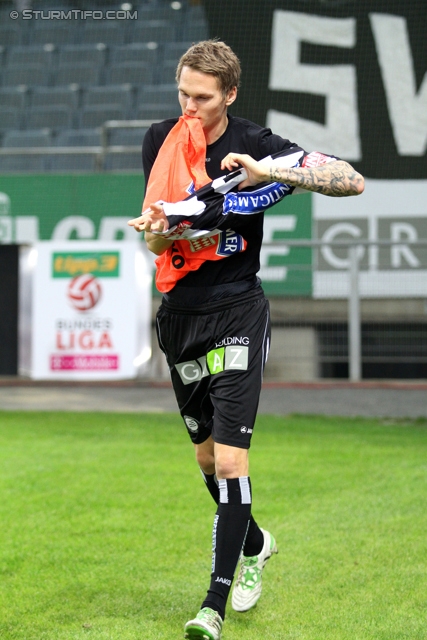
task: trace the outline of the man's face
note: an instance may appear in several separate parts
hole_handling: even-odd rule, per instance
[[[212,75],[199,72],[188,67],[184,66],[182,70],[178,87],[179,91],[179,100],[183,114],[198,118],[201,122],[203,128],[206,134],[218,128],[226,127],[227,121],[227,107],[234,101],[237,91],[235,88],[225,96],[218,86],[216,78]]]

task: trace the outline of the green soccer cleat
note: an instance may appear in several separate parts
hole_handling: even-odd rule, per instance
[[[277,546],[274,538],[268,531],[262,530],[264,537],[264,544],[259,556],[246,557],[242,553],[240,561],[240,569],[238,577],[234,585],[232,595],[232,608],[238,612],[244,612],[252,608],[257,602],[261,595],[262,587],[262,573],[266,563],[273,553],[278,553]]]
[[[185,626],[185,638],[188,640],[221,640],[221,634],[223,621],[218,612],[217,612],[207,607],[200,610],[195,619],[188,621]]]

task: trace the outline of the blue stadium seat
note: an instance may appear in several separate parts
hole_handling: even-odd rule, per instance
[[[14,23],[10,24],[10,18],[9,20],[9,24],[0,24],[0,43],[4,46],[18,45],[22,44],[24,31],[20,27],[20,26]]]
[[[46,45],[26,46],[14,46],[9,48],[7,58],[7,62],[8,66],[19,65],[23,66],[30,64],[37,64],[45,66],[50,66],[52,63],[55,49],[55,45],[47,44]]]
[[[208,26],[206,20],[199,20],[195,21],[185,21],[182,31],[182,38],[187,41],[199,42],[199,41],[208,39],[209,36],[208,31]]]
[[[23,148],[28,147],[48,147],[52,145],[52,137],[51,130],[47,128],[42,129],[32,130],[11,130],[5,133],[3,139],[3,147]]]
[[[156,85],[144,85],[138,88],[137,95],[137,105],[146,103],[153,104],[159,104],[163,105],[165,104],[179,107],[177,86],[175,82],[172,83]]]
[[[69,107],[53,105],[53,106],[33,107],[27,111],[26,118],[26,127],[29,129],[44,128],[48,127],[57,130],[63,128],[71,128],[73,124],[73,111]]]
[[[164,43],[174,41],[176,38],[176,28],[174,24],[168,20],[158,20],[136,21],[130,28],[129,36],[132,42],[139,42],[144,43],[151,42]]]
[[[31,99],[31,107],[64,106],[68,107],[75,110],[78,106],[79,100],[79,91],[75,85],[59,87],[34,87],[30,93]]]
[[[108,137],[108,144],[111,146],[138,146],[142,145],[143,138],[148,129],[146,128],[120,128],[116,129],[110,129]]]
[[[161,120],[174,117],[179,117],[181,114],[181,109],[178,102],[174,105],[155,103],[151,104],[149,103],[141,104],[137,107],[136,114],[136,119],[147,120]]]
[[[26,106],[27,100],[28,90],[26,86],[17,86],[13,87],[0,87],[0,104],[3,107],[7,107],[17,109],[22,109]]]
[[[178,58],[176,59],[170,59],[164,60],[158,72],[158,76],[160,83],[165,84],[170,84],[175,83],[176,87],[176,80],[175,80],[177,64],[178,62]]]
[[[102,72],[101,68],[87,63],[78,65],[67,65],[59,66],[57,70],[53,72],[53,84],[56,86],[75,84],[83,86],[95,85],[99,84],[102,77]]]
[[[202,21],[206,21],[206,15],[204,6],[201,4],[194,4],[187,7],[185,13],[185,19],[187,22]]]
[[[4,107],[0,106],[0,131],[6,131],[9,129],[20,129],[23,123],[22,120],[22,111],[12,107]]]
[[[188,49],[192,43],[191,41],[181,41],[179,42],[170,42],[165,44],[163,50],[163,62],[159,73],[160,77],[160,83],[175,83],[175,72],[179,59]]]
[[[67,45],[59,49],[59,66],[69,65],[90,64],[101,66],[105,64],[106,58],[107,46],[103,43],[93,44]]]
[[[112,21],[107,21],[95,20],[90,22],[86,22],[84,28],[81,33],[82,43],[87,44],[105,43],[109,45],[121,45],[126,41],[127,35],[127,28],[126,21],[122,20]]]
[[[85,172],[90,171],[92,172],[96,170],[96,158],[95,154],[60,154],[56,155],[48,155],[45,159],[45,165],[47,170],[51,172]]]
[[[83,94],[83,106],[96,105],[107,105],[112,104],[117,105],[121,105],[122,109],[128,111],[133,107],[134,95],[133,86],[130,84],[122,84],[118,85],[110,85],[95,87],[88,87]]]
[[[38,155],[10,155],[6,156],[0,156],[0,173],[5,172],[21,173],[26,172],[44,172],[45,166],[43,157]]]
[[[101,146],[101,133],[99,128],[91,128],[89,129],[65,129],[59,132],[55,140],[55,146],[71,147],[72,146]]]
[[[32,86],[38,85],[49,86],[51,78],[50,70],[41,65],[33,64],[26,64],[24,65],[10,65],[2,71],[2,80],[3,86],[12,86],[23,85]]]
[[[109,66],[106,73],[107,82],[112,84],[127,83],[134,84],[134,85],[146,83],[152,83],[153,79],[153,66],[139,62],[128,62]]]
[[[137,7],[138,15],[138,21],[143,20],[152,20],[165,18],[163,7],[161,7],[154,3],[154,7],[151,2],[150,4],[142,4]]]
[[[112,47],[110,50],[110,63],[113,64],[131,62],[139,62],[148,63],[154,65],[158,65],[159,51],[159,46],[157,42],[143,43],[136,42],[127,45]]]
[[[163,19],[161,20],[167,20],[173,24],[176,25],[180,24],[185,14],[182,4],[180,9],[175,5],[170,2],[163,2],[161,3],[151,2],[148,4],[142,4],[137,7],[138,15],[138,22]]]
[[[173,61],[177,64],[179,59],[188,49],[193,43],[190,41],[176,41],[165,43],[163,49],[163,57],[164,61],[168,60]]]
[[[79,42],[81,28],[76,20],[48,21],[42,20],[44,21],[37,21],[37,25],[33,26],[29,31],[28,37],[30,45],[36,45],[51,44],[58,45],[75,44]]]
[[[80,128],[92,128],[100,126],[105,122],[109,120],[121,120],[126,119],[126,113],[124,113],[121,105],[90,105],[82,108],[79,119]]]
[[[142,167],[141,152],[137,152],[133,153],[110,153],[106,155],[104,167],[106,171],[121,171],[130,170],[142,172]]]

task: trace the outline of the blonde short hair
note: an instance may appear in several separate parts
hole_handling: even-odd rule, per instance
[[[230,47],[221,41],[212,39],[193,44],[182,56],[179,61],[176,72],[176,81],[179,83],[182,70],[184,66],[188,67],[194,70],[214,76],[217,80],[219,89],[225,95],[235,87],[239,86],[240,82],[241,68],[239,59]]]

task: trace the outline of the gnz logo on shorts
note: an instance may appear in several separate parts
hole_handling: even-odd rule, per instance
[[[224,371],[231,370],[247,370],[248,366],[248,354],[249,348],[246,346],[235,345],[231,346],[217,348],[210,351],[206,355],[194,360],[176,364],[175,367],[184,385],[190,384],[210,375],[215,375]]]

